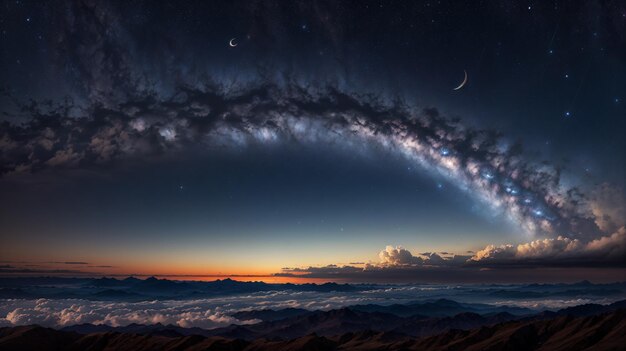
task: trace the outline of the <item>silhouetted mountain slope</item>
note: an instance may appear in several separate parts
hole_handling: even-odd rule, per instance
[[[181,336],[188,336],[193,335],[208,336],[212,335],[209,330],[194,327],[192,328],[186,328],[173,325],[164,325],[160,323],[149,325],[136,324],[134,323],[126,326],[116,327],[100,324],[101,325],[86,324],[75,325],[62,328],[61,330],[64,331],[74,332],[82,334],[101,333],[107,332],[128,333],[147,335]]]
[[[187,336],[168,336],[110,332],[83,335],[73,332],[61,331],[35,326],[0,328],[0,349],[8,351],[51,350],[64,351],[85,350],[96,351],[103,350],[139,351],[156,350],[171,351],[214,350],[247,351],[312,350],[355,350],[359,351],[380,350],[444,350],[449,351],[474,350],[622,350],[626,342],[626,310],[622,309],[611,313],[584,317],[560,316],[549,320],[527,321],[514,321],[466,331],[453,330],[433,336],[414,339],[395,332],[384,332],[362,331],[327,337],[312,334],[288,340],[257,339],[252,341],[219,337]],[[339,314],[351,313],[338,310]]]
[[[345,308],[331,311],[315,311],[299,316],[249,325],[231,325],[227,327],[208,330],[197,328],[184,328],[172,325],[164,325],[160,324],[148,325],[133,324],[122,327],[114,327],[103,325],[82,324],[63,328],[62,331],[70,331],[85,334],[100,332],[108,332],[131,333],[147,335],[188,335],[219,336],[229,338],[252,340],[260,338],[269,338],[293,339],[315,333],[322,336],[332,336],[352,332],[358,332],[366,330],[386,331],[409,336],[427,336],[453,329],[470,329],[517,319],[513,315],[504,313],[488,316],[483,316],[472,313],[464,313],[451,317],[433,318],[415,317],[403,318],[391,314],[359,312]]]
[[[310,311],[305,309],[295,308],[286,308],[284,309],[274,310],[270,309],[256,310],[244,311],[240,311],[233,314],[231,316],[239,320],[244,321],[249,320],[272,321],[304,315],[313,313]]]
[[[534,313],[529,309],[520,307],[504,306],[494,306],[485,304],[471,303],[461,303],[447,299],[439,299],[437,300],[411,303],[409,304],[396,304],[384,306],[374,304],[349,306],[351,309],[366,312],[376,312],[389,313],[403,317],[416,316],[424,316],[435,317],[452,316],[460,313],[471,312],[480,314],[497,313],[504,312],[519,315]]]

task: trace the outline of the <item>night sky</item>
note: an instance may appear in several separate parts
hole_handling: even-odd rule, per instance
[[[0,242],[0,274],[131,275],[239,275],[360,281],[397,280],[422,281],[443,273],[454,279],[482,281],[527,277],[532,270],[538,279],[573,280],[593,275],[605,280],[623,280],[626,263],[626,141],[626,3],[618,1],[159,1],[3,1],[0,8]]]

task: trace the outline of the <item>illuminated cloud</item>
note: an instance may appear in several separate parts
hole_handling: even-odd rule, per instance
[[[416,257],[411,254],[411,252],[399,246],[395,247],[391,246],[387,246],[385,250],[379,252],[380,264],[384,266],[390,265],[389,266],[417,265],[422,264],[424,260],[420,257]]]
[[[615,266],[626,266],[626,227],[622,227],[610,236],[606,236],[584,243],[579,240],[560,236],[556,238],[548,238],[515,245],[510,244],[502,245],[489,245],[469,259],[468,263],[505,265],[510,264],[521,265],[578,266],[592,266],[596,265]]]
[[[312,266],[304,268],[284,268],[275,276],[333,279],[343,279],[355,281],[376,281],[388,279],[427,281],[474,281],[478,270],[485,267],[502,268],[494,277],[502,280],[507,268],[526,268],[530,269],[547,266],[580,270],[580,267],[626,267],[626,227],[622,227],[614,234],[585,243],[579,240],[560,236],[556,238],[547,238],[519,244],[490,245],[472,255],[454,255],[443,257],[433,252],[423,252],[416,256],[401,246],[388,246],[379,253],[379,262],[370,262],[363,266],[347,265],[342,266],[333,264],[319,267]]]
[[[423,272],[444,268],[460,267],[471,257],[462,255],[453,255],[445,258],[435,253],[426,252],[415,256],[408,250],[400,246],[388,246],[383,250],[379,252],[379,262],[373,262],[367,263],[361,267],[353,265],[344,265],[342,266],[333,264],[319,267],[312,266],[304,268],[283,268],[281,273],[276,273],[275,276],[300,277],[305,277],[345,279],[357,279],[383,277],[387,275],[405,275],[417,270]]]
[[[234,324],[246,324],[224,313],[216,304],[209,301],[198,301],[176,302],[172,301],[127,302],[100,302],[72,299],[51,300],[47,299],[38,299],[36,300],[14,300],[8,301],[0,309],[0,314],[5,317],[0,319],[0,325],[6,326],[36,324],[52,327],[61,327],[84,323],[103,324],[114,326],[125,326],[133,323],[142,324],[153,324],[157,323],[177,325],[183,327],[199,327],[208,329]]]

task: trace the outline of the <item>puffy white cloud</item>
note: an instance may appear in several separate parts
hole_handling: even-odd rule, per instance
[[[517,246],[515,256],[518,258],[539,258],[563,256],[573,253],[579,252],[583,248],[583,244],[577,239],[572,239],[560,236],[558,237],[532,241],[528,243],[524,243]]]
[[[443,257],[437,253],[433,252],[425,252],[418,255],[414,255],[408,250],[400,246],[388,246],[379,253],[380,262],[374,265],[370,265],[369,268],[382,267],[431,266],[457,266],[462,264],[471,256],[456,255],[446,252],[445,255],[453,255],[449,257]]]
[[[515,256],[516,250],[515,246],[508,244],[498,246],[494,245],[488,245],[483,249],[476,252],[469,260],[475,261],[490,260],[494,259],[511,258]]]
[[[604,263],[608,265],[626,265],[626,227],[622,227],[610,236],[604,236],[586,243],[579,240],[560,236],[556,238],[546,238],[516,245],[489,245],[478,252],[467,261],[471,263],[517,263],[522,264],[530,261],[534,263],[547,263],[559,265],[580,265]]]
[[[436,290],[430,284],[427,289],[417,286],[383,286],[379,289],[360,291],[340,291],[325,293],[310,291],[301,291],[283,290],[241,294],[204,299],[127,302],[93,301],[77,299],[42,299],[34,300],[12,299],[0,300],[0,326],[38,324],[49,327],[63,327],[82,323],[103,324],[114,326],[124,326],[132,323],[145,324],[159,323],[177,325],[183,327],[198,327],[209,329],[236,324],[247,324],[257,322],[256,320],[237,320],[230,315],[241,310],[264,309],[300,308],[312,310],[324,310],[338,308],[350,305],[385,302],[391,299],[400,303],[412,301],[416,298],[428,298],[445,296],[441,294],[454,292],[448,289]]]
[[[54,300],[44,299],[36,300],[4,300],[0,309],[0,325],[19,325],[36,324],[54,327],[61,327],[83,323],[102,324],[114,326],[124,326],[132,323],[145,324],[153,324],[157,323],[177,325],[183,327],[200,327],[209,329],[234,324],[244,324],[249,322],[238,320],[228,315],[229,309],[225,309],[213,300],[173,301],[117,302],[110,302],[67,299]]]
[[[471,289],[450,289],[450,285],[444,284],[429,284],[399,285],[381,285],[380,289],[322,293],[311,291],[299,291],[283,290],[241,294],[205,299],[128,302],[92,301],[77,299],[39,299],[35,300],[13,299],[0,299],[0,327],[7,326],[38,324],[43,326],[60,328],[81,323],[104,324],[112,326],[124,326],[132,323],[145,324],[159,323],[177,325],[183,327],[198,327],[209,329],[236,324],[248,324],[258,322],[257,320],[238,320],[230,316],[234,313],[245,310],[300,308],[312,310],[329,310],[357,304],[384,304],[393,301],[400,304],[420,300],[440,298],[455,299],[460,296],[467,298]],[[585,295],[569,301],[549,299],[527,301],[523,300],[507,300],[500,303],[512,306],[530,304],[541,304],[541,307],[562,307],[591,302],[611,303],[622,297],[617,296],[600,300],[594,295],[590,301]],[[379,268],[379,272],[389,274],[389,267]],[[423,267],[409,268],[410,273]],[[484,290],[476,290],[482,296]]]
[[[393,266],[400,265],[409,265],[422,264],[424,260],[420,257],[413,256],[410,251],[406,250],[400,246],[392,247],[394,246],[388,246],[379,253],[380,263],[382,265],[389,265]]]

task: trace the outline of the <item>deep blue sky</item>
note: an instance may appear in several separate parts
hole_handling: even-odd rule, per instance
[[[377,261],[377,253],[387,245],[403,245],[415,253],[446,250],[463,255],[491,244],[521,243],[533,237],[487,203],[478,201],[471,187],[462,192],[457,181],[437,176],[392,152],[369,145],[357,147],[292,142],[257,144],[231,149],[182,144],[176,154],[125,158],[101,148],[100,159],[85,158],[67,166],[33,161],[35,152],[17,156],[13,142],[23,142],[22,150],[40,142],[37,152],[55,154],[36,138],[47,133],[45,128],[29,124],[18,138],[11,128],[50,109],[46,102],[74,104],[72,108],[48,118],[46,123],[61,116],[111,121],[110,117],[88,115],[96,107],[102,115],[132,115],[132,106],[167,100],[160,108],[168,109],[177,102],[176,91],[182,89],[200,90],[209,81],[231,85],[254,81],[285,87],[326,85],[354,94],[371,94],[385,103],[403,101],[413,109],[434,108],[447,117],[460,119],[462,125],[502,134],[501,145],[522,144],[523,160],[539,171],[543,163],[559,170],[563,186],[576,187],[590,199],[600,184],[610,184],[613,193],[624,195],[626,108],[626,5],[618,1],[483,1],[209,2],[110,2],[105,4],[5,1],[0,12],[0,59],[2,126],[1,142],[4,179],[0,181],[2,256],[30,261],[82,259],[142,269],[160,255],[167,262],[182,261],[196,270],[243,272],[260,263],[266,272],[288,266]],[[110,134],[94,135],[90,142],[78,142],[73,149],[125,136],[118,128]],[[462,80],[465,69],[470,80],[459,92],[451,90]],[[228,47],[229,39],[236,38],[237,47]],[[582,205],[570,212],[590,211]],[[57,126],[53,140],[64,127]]]

